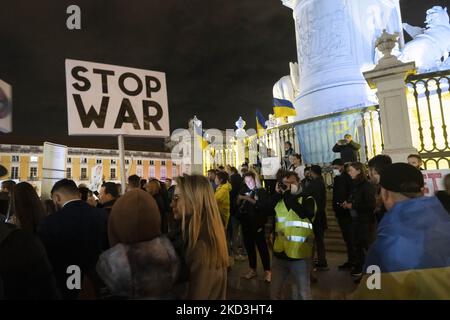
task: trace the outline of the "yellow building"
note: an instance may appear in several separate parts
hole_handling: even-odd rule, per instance
[[[117,150],[98,149],[88,148],[77,148],[69,147],[66,159],[66,177],[74,180],[77,184],[84,183],[89,185],[93,169],[97,165],[102,165],[104,181],[111,181],[119,183],[121,175],[120,168],[119,154]],[[0,163],[8,169],[8,176],[2,178],[3,180],[10,179],[17,181],[28,181],[39,189],[42,176],[43,150],[43,146],[10,145],[0,144]],[[140,151],[126,151],[125,158],[127,175],[136,174],[144,179],[155,178],[161,180],[168,178],[173,178],[181,174],[181,166],[171,161],[171,153]]]

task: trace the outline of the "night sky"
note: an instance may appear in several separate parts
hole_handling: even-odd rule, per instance
[[[272,86],[281,77],[289,73],[288,62],[297,60],[294,25],[291,10],[281,4],[281,0],[239,0],[229,1],[207,0],[87,0],[81,1],[51,0],[4,0],[0,8],[0,78],[13,85],[13,105],[14,111],[13,134],[0,134],[0,143],[27,144],[41,144],[44,140],[73,146],[117,148],[117,140],[112,137],[68,137],[67,129],[66,97],[64,59],[69,58],[166,72],[171,130],[187,126],[187,120],[195,114],[203,121],[206,128],[234,128],[234,123],[241,114],[247,121],[247,127],[254,127],[255,109],[260,109],[266,115],[271,112]],[[403,21],[415,25],[423,26],[426,10],[434,5],[448,5],[449,0],[401,0]],[[163,144],[161,139],[126,138],[126,149],[162,151]],[[66,26],[66,7],[75,3],[81,7],[82,30],[68,30]]]

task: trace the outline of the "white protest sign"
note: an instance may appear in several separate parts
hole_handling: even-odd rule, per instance
[[[166,80],[165,73],[139,69],[90,62],[66,59],[66,88],[67,94],[68,128],[69,135],[110,135],[166,137],[170,135]]]
[[[64,178],[66,174],[65,167],[66,163],[67,147],[62,145],[52,144],[54,143],[44,142],[43,159],[43,173],[41,189],[41,195],[42,199],[47,199],[51,198],[51,190],[54,184],[58,181]]]
[[[278,157],[265,157],[267,158],[262,158],[262,175],[267,178],[268,177],[274,177],[279,169],[280,169],[280,161]]]
[[[450,174],[450,169],[445,169],[441,170],[431,170],[421,171],[424,177],[425,195],[426,196],[433,196],[437,191],[441,190],[445,190],[443,178],[448,174]]]
[[[4,133],[8,133],[12,131],[12,88],[9,84],[5,82],[0,79],[0,132]]]

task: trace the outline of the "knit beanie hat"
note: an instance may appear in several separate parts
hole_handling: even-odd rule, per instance
[[[108,228],[108,234],[110,245],[113,246],[119,243],[130,244],[152,240],[161,234],[161,219],[159,210],[156,201],[151,195],[140,189],[134,189],[127,192],[117,200],[113,206],[109,217]]]
[[[419,170],[412,166],[406,163],[396,163],[389,165],[382,169],[380,175],[380,185],[385,189],[389,191],[401,193],[413,193],[420,192],[424,185],[424,179],[422,174]]]

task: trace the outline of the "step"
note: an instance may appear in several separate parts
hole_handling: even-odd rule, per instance
[[[325,242],[325,245],[326,251],[333,252],[346,252],[346,246],[344,241],[339,241],[335,239],[328,239],[326,238],[324,242]]]
[[[325,237],[324,242],[327,243],[332,244],[336,244],[345,246],[345,243],[343,239],[341,238]]]
[[[328,230],[325,234],[325,239],[332,239],[344,241],[343,240],[341,233],[335,232],[328,232]]]
[[[327,232],[337,232],[341,233],[341,231],[340,227],[336,225],[332,225],[328,224],[328,227]]]

